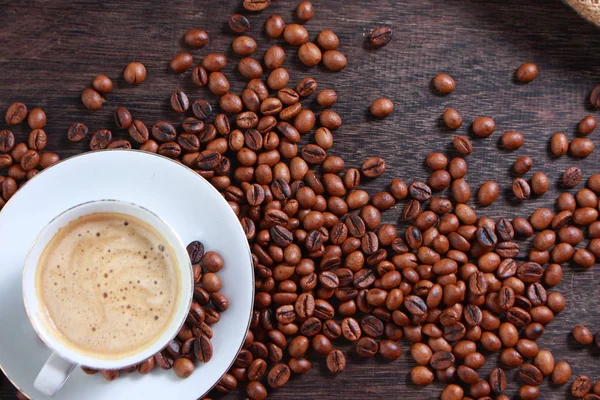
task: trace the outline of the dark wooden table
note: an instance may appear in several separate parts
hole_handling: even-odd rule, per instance
[[[510,190],[512,162],[520,155],[529,154],[536,160],[532,172],[546,171],[552,183],[549,194],[521,204],[504,199],[485,209],[473,204],[479,212],[494,217],[528,216],[535,207],[552,206],[562,172],[568,165],[579,165],[587,176],[600,172],[598,151],[583,161],[566,156],[556,160],[548,156],[549,137],[556,131],[563,131],[574,138],[577,122],[591,111],[586,97],[600,78],[600,33],[558,0],[441,0],[401,1],[315,0],[316,17],[306,25],[313,39],[321,29],[332,28],[341,38],[341,48],[350,62],[342,73],[330,73],[320,67],[312,69],[300,65],[291,47],[285,65],[291,72],[293,85],[303,76],[315,76],[321,88],[334,88],[341,98],[334,108],[344,118],[344,127],[335,133],[336,144],[330,153],[346,157],[348,165],[359,166],[368,155],[385,156],[389,168],[383,177],[367,184],[370,191],[381,190],[392,177],[426,180],[428,176],[423,160],[429,152],[441,149],[450,153],[453,134],[440,126],[440,115],[447,106],[458,108],[467,123],[458,131],[467,135],[471,120],[480,115],[494,117],[498,131],[488,139],[474,139],[475,153],[469,157],[469,181],[474,191],[483,181],[492,179],[500,183],[503,193]],[[225,21],[234,11],[241,11],[238,0],[147,2],[133,0],[91,2],[75,1],[0,2],[0,109],[2,116],[10,103],[17,100],[45,109],[48,115],[49,149],[65,157],[87,150],[87,143],[74,145],[66,140],[65,131],[71,122],[81,120],[94,130],[103,127],[115,129],[111,114],[117,105],[124,105],[147,124],[160,119],[180,120],[168,105],[169,92],[181,87],[194,98],[205,97],[214,101],[212,95],[191,86],[189,74],[175,75],[168,70],[168,60],[181,49],[182,35],[188,28],[204,28],[211,36],[210,46],[192,53],[198,58],[209,52],[230,52],[231,35]],[[403,358],[393,363],[375,359],[364,361],[351,354],[346,372],[334,378],[327,373],[323,359],[315,358],[313,371],[302,377],[293,378],[287,386],[274,392],[272,398],[297,399],[438,398],[442,385],[435,384],[423,390],[410,383],[408,373],[413,365],[405,342]],[[568,308],[548,328],[539,346],[552,349],[557,360],[568,359],[575,372],[600,380],[600,352],[580,347],[568,337],[572,326],[579,322],[600,330],[600,287],[597,267],[582,271],[567,265],[559,290],[567,296]],[[106,74],[115,80],[115,89],[102,109],[94,114],[85,110],[79,99],[80,93],[98,72]],[[259,42],[258,56],[262,56],[268,45],[261,26],[268,15],[278,13],[291,22],[296,1],[277,0],[266,12],[250,15],[251,33]],[[148,68],[148,81],[139,87],[130,87],[120,77],[125,64],[132,60],[142,61]],[[388,25],[394,28],[394,39],[388,46],[374,51],[365,41],[371,29],[379,25]],[[397,111],[386,120],[373,120],[368,113],[369,103],[382,95],[394,100]],[[430,90],[430,79],[438,72],[450,73],[457,82],[457,90],[449,96],[438,96]],[[516,152],[501,151],[497,143],[501,131],[520,130],[526,135],[526,145]],[[531,84],[521,85],[512,81],[515,68],[527,60],[539,64],[541,76]],[[543,383],[542,399],[567,399],[570,385],[557,388]],[[235,61],[226,68],[234,92],[240,92],[244,82],[235,71]],[[13,399],[14,390],[8,381],[0,379],[0,399]],[[384,214],[386,222],[398,222],[400,204]],[[19,141],[26,140],[27,130],[24,124],[14,129]],[[481,375],[485,377],[494,362],[488,362]],[[514,393],[518,385],[510,378],[510,393]],[[599,145],[598,131],[590,136]]]

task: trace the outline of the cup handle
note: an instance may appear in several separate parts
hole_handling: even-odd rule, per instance
[[[38,375],[34,383],[34,387],[43,394],[50,397],[54,396],[67,380],[73,371],[76,365],[65,360],[54,353],[48,358]]]

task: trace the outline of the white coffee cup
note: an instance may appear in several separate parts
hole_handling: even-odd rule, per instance
[[[30,249],[25,262],[23,274],[23,295],[26,311],[33,327],[40,338],[53,352],[34,382],[35,389],[48,396],[53,396],[64,384],[76,366],[84,366],[94,369],[120,369],[137,364],[162,350],[177,334],[185,322],[191,304],[193,292],[193,276],[191,263],[185,245],[175,231],[160,217],[141,206],[116,200],[99,200],[81,204],[67,210],[50,221],[38,235]],[[36,278],[39,258],[46,246],[59,229],[80,217],[96,213],[115,213],[126,214],[150,225],[166,240],[173,250],[177,260],[180,288],[175,311],[167,328],[153,343],[134,354],[117,359],[105,359],[93,357],[63,343],[49,329],[44,315],[45,311],[36,291]]]

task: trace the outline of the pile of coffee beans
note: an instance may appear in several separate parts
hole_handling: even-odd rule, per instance
[[[375,179],[386,171],[386,161],[378,156],[365,159],[360,167],[348,167],[342,158],[328,154],[334,143],[335,131],[343,126],[342,117],[333,110],[338,94],[309,75],[292,77],[284,67],[285,49],[274,44],[265,52],[262,63],[250,56],[256,51],[256,40],[244,35],[251,24],[246,16],[236,13],[227,20],[230,29],[239,35],[232,43],[233,52],[242,57],[237,70],[248,82],[241,93],[233,93],[222,70],[230,60],[222,53],[207,54],[195,68],[190,53],[179,53],[168,64],[175,73],[189,72],[194,85],[207,88],[218,101],[190,97],[180,89],[170,95],[171,108],[182,115],[179,122],[159,121],[149,128],[122,106],[115,110],[115,124],[131,138],[115,140],[108,129],[100,129],[91,134],[90,149],[138,147],[176,160],[195,170],[220,191],[238,217],[252,249],[256,292],[251,327],[235,363],[213,390],[226,394],[244,383],[249,399],[266,399],[268,390],[280,388],[293,376],[308,372],[320,355],[331,374],[343,373],[347,362],[341,346],[350,343],[357,356],[395,360],[402,356],[401,338],[408,343],[415,365],[409,375],[412,382],[423,387],[437,380],[448,384],[440,399],[507,399],[508,370],[516,369],[521,399],[538,399],[540,384],[547,375],[556,386],[571,382],[572,367],[535,343],[547,326],[566,306],[563,295],[551,289],[562,280],[562,264],[571,263],[589,269],[600,255],[600,222],[598,218],[600,175],[591,175],[575,196],[563,192],[556,201],[556,211],[542,207],[526,218],[490,219],[481,212],[500,197],[500,186],[488,180],[476,192],[477,210],[466,203],[472,201],[467,159],[474,150],[470,137],[458,135],[451,140],[456,155],[449,159],[442,151],[429,154],[425,161],[431,172],[428,182],[393,179],[383,190],[372,195],[361,188],[361,181]],[[200,328],[217,318],[222,297],[215,296],[218,278],[203,262],[191,317],[175,342],[153,360],[175,368],[184,378],[199,357],[195,344],[209,335]],[[299,60],[309,68],[321,64],[336,72],[346,67],[346,57],[338,51],[339,39],[333,31],[322,30],[313,44],[303,24],[287,24],[279,14],[267,17],[264,28],[267,38],[282,38],[297,49]],[[550,181],[544,171],[536,171],[529,182],[521,177],[535,167],[532,159],[524,154],[514,164],[513,195],[521,201],[547,193]],[[590,140],[579,136],[571,141],[561,131],[551,138],[550,149],[557,158],[569,152],[576,157],[587,157],[595,148]],[[572,384],[572,395],[589,400],[600,398],[600,383],[579,375]],[[21,164],[2,182],[4,200],[29,176]],[[472,134],[488,138],[497,128],[494,119],[483,115],[473,120]],[[390,27],[376,27],[367,40],[382,52],[394,35]],[[456,89],[456,81],[448,74],[437,74],[430,84],[441,95],[448,96]],[[566,188],[578,187],[585,175],[575,165],[565,170],[560,183]],[[130,63],[123,74],[126,81],[137,85],[147,78],[143,64]],[[370,114],[381,119],[393,113],[393,101],[382,98],[370,104]],[[403,231],[382,221],[382,213],[401,203]],[[185,44],[200,48],[210,41],[205,30],[193,29],[185,32]],[[524,136],[516,130],[502,134],[501,145],[509,151],[523,146]],[[526,63],[515,72],[516,82],[532,82],[540,72],[535,64]],[[450,130],[463,126],[463,118],[456,109],[447,108],[441,117]],[[88,127],[77,121],[67,131],[68,140],[79,141],[88,137]],[[315,16],[315,9],[305,0],[296,7],[297,19],[304,22]],[[5,163],[22,162],[24,152],[38,152],[35,136]],[[14,152],[14,137],[7,131],[0,132],[0,152]],[[251,12],[266,10],[270,0],[243,0],[244,9]],[[487,377],[478,372],[494,352],[499,355],[499,363]],[[596,119],[586,116],[577,128],[584,137],[595,129]],[[577,341],[592,344],[591,332],[578,326],[573,333]],[[100,76],[92,83],[96,93],[113,87],[108,78]],[[15,105],[6,122],[23,120],[27,110]],[[592,93],[590,102],[600,108],[600,85]],[[204,311],[203,325],[192,313]],[[312,132],[310,143],[301,144],[302,137]],[[93,94],[83,104],[98,105]],[[23,169],[25,177],[15,178],[15,171]],[[525,259],[518,254],[533,245]],[[450,187],[449,199],[439,192]]]
[[[117,379],[120,375],[136,371],[143,375],[150,373],[157,366],[162,369],[167,370],[172,369],[178,377],[184,379],[189,377],[195,371],[195,362],[206,363],[210,361],[213,355],[213,347],[211,341],[213,334],[211,326],[219,322],[222,313],[229,309],[229,299],[224,295],[219,293],[222,287],[222,283],[217,273],[224,267],[224,260],[219,254],[213,251],[206,252],[203,244],[199,241],[194,241],[187,246],[188,254],[193,265],[194,288],[193,301],[185,323],[175,339],[170,342],[165,349],[139,364],[120,370],[103,370],[99,371],[104,378],[110,381]],[[84,372],[91,375],[99,372],[88,367],[81,367]]]
[[[26,120],[32,130],[29,135],[27,142],[16,143],[15,134],[9,129],[0,130],[0,169],[6,170],[6,176],[0,175],[0,210],[4,205],[26,181],[32,178],[41,170],[49,167],[59,161],[59,156],[55,153],[43,151],[47,144],[47,135],[43,129],[46,125],[46,113],[40,108],[28,109],[26,105],[20,102],[13,102],[5,113],[5,123],[10,126],[17,125]]]

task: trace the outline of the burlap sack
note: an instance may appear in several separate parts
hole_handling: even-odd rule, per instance
[[[589,21],[600,27],[600,0],[565,0],[565,2],[575,9],[579,14]]]

